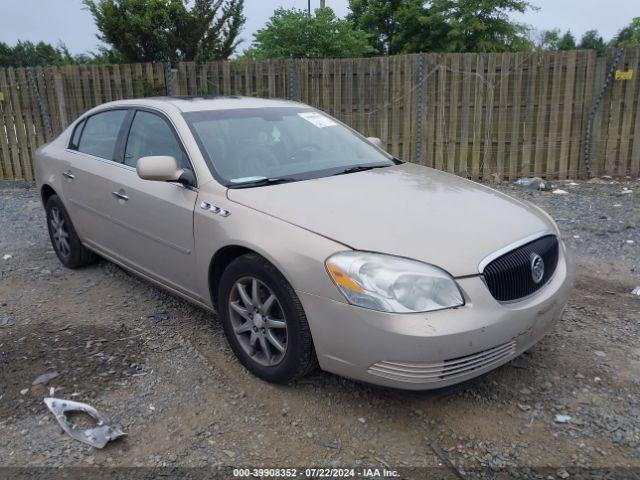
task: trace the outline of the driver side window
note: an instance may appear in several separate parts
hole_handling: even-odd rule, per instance
[[[131,126],[125,150],[124,164],[135,168],[139,159],[148,156],[170,156],[174,157],[182,168],[190,168],[187,162],[182,149],[172,130],[165,120],[158,115],[144,111],[137,111]]]

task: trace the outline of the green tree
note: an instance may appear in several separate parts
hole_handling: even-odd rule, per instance
[[[69,53],[65,45],[61,43],[56,47],[44,42],[34,43],[30,41],[18,41],[16,45],[12,47],[4,43],[0,42],[0,67],[26,67],[39,66],[60,65],[74,63],[74,59]]]
[[[405,0],[349,0],[350,13],[349,17],[358,27],[371,35],[372,46],[377,53],[387,54],[416,52],[420,51],[471,52],[485,52],[531,50],[532,44],[528,38],[529,30],[527,26],[511,20],[510,15],[517,12],[523,13],[533,7],[525,0]]]
[[[375,54],[388,55],[417,52],[426,50],[441,51],[446,49],[446,37],[449,31],[449,27],[442,16],[437,14],[433,9],[425,7],[423,0],[349,0],[349,6],[350,12],[348,17],[359,29],[367,32]]]
[[[369,45],[367,35],[363,32],[354,28],[352,23],[348,20],[337,18],[331,8],[318,8],[311,17],[304,10],[278,8],[267,22],[266,26],[255,33],[251,48],[244,55],[256,59],[311,58],[326,58],[359,57],[369,53],[373,50]]]
[[[598,56],[603,56],[605,53],[606,45],[604,41],[602,36],[600,36],[597,30],[590,30],[585,32],[581,38],[580,42],[578,45],[578,49],[585,49],[596,50]]]
[[[544,30],[539,33],[536,43],[536,49],[540,51],[549,50],[558,50],[558,45],[560,41],[560,33],[561,33],[559,29],[552,29],[550,30]]]
[[[572,50],[576,49],[576,45],[575,38],[569,29],[558,41],[558,50],[566,51],[567,50]]]
[[[431,5],[438,14],[443,16],[450,29],[447,38],[447,51],[454,52],[495,52],[531,50],[532,45],[528,37],[529,33],[529,26],[512,21],[510,17],[513,13],[523,13],[532,8],[529,2],[522,0],[432,0]]]
[[[640,44],[640,17],[635,17],[628,26],[619,31],[617,35],[612,39],[611,44],[612,46],[621,47],[629,47],[634,46]]]
[[[11,66],[12,54],[12,48],[5,43],[0,41],[0,67],[4,67]]]
[[[131,62],[170,61],[202,61],[227,58],[233,53],[239,42],[238,35],[246,19],[243,14],[244,0],[195,0],[190,8],[184,0],[82,0],[93,16],[97,27],[100,32],[99,39],[112,46],[113,50],[125,60]]]
[[[112,64],[127,63],[127,61],[120,52],[112,48],[108,48],[100,45],[97,50],[75,55],[73,57],[74,62],[78,64],[86,64],[103,65]]]

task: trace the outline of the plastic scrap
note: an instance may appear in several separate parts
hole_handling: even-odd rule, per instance
[[[640,286],[636,286],[632,291],[631,293],[634,295],[636,295],[640,296]]]
[[[2,256],[3,260],[8,260],[12,258],[12,255],[8,254],[6,254]]]
[[[41,375],[36,378],[32,383],[32,385],[45,384],[49,382],[51,380],[59,376],[59,373],[54,371],[55,372],[48,372]]]
[[[570,192],[560,189],[556,189],[552,191],[553,194],[566,195]]]
[[[84,403],[61,399],[48,397],[43,400],[49,409],[55,416],[62,429],[73,438],[79,441],[90,445],[96,448],[102,448],[109,442],[126,435],[119,427],[110,425],[108,419],[91,406]],[[84,413],[93,418],[96,422],[96,427],[85,429],[81,429],[74,425],[66,415],[77,412]]]
[[[571,421],[572,417],[568,415],[556,414],[554,420],[557,423],[567,423]]]
[[[553,189],[553,183],[545,181],[538,177],[533,177],[531,178],[521,178],[515,181],[516,185],[525,187],[532,190],[545,190],[545,191]]]

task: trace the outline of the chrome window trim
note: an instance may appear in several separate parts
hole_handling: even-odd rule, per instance
[[[522,246],[545,236],[551,235],[556,236],[554,232],[548,229],[546,229],[516,241],[488,255],[479,263],[478,270],[480,274],[483,274],[484,269],[489,263],[505,254]]]
[[[78,153],[88,156],[92,158],[117,164],[130,168],[136,169],[114,160],[111,160],[84,153],[70,148],[70,144],[73,134],[80,123],[84,122],[93,116],[98,114],[116,110],[133,110],[135,115],[135,111],[147,111],[158,115],[170,125],[182,149],[186,153],[187,160],[196,179],[196,185],[190,188],[197,190],[200,184],[197,171],[194,167],[194,163],[191,158],[191,153],[186,146],[187,144],[184,139],[182,134],[170,114],[156,107],[137,103],[123,104],[105,107],[90,113],[85,113],[76,119],[70,135],[65,144],[65,149],[67,152]],[[131,123],[127,130],[127,137],[123,140],[125,149],[131,127]]]

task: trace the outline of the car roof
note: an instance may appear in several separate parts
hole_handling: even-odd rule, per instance
[[[236,96],[220,96],[216,97],[196,96],[176,96],[174,97],[152,97],[118,101],[109,103],[108,106],[144,106],[160,108],[168,106],[171,106],[183,112],[190,112],[220,110],[254,108],[278,108],[298,106],[303,108],[308,106],[293,101],[274,99],[266,99],[250,97]]]

